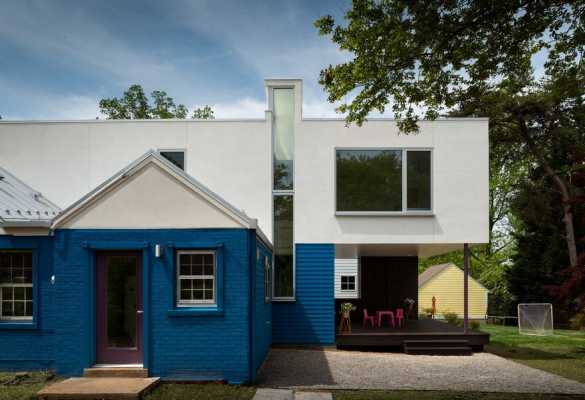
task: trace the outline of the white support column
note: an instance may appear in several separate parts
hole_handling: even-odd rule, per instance
[[[464,322],[463,326],[464,330],[464,334],[468,332],[469,325],[468,306],[468,286],[469,264],[469,245],[465,242],[463,251],[464,253]]]

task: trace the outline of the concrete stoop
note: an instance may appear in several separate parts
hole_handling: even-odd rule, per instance
[[[332,394],[328,392],[295,391],[287,389],[281,389],[259,388],[257,390],[253,400],[332,400]]]
[[[80,378],[71,378],[46,386],[37,393],[37,399],[42,400],[73,399],[86,400],[93,399],[108,400],[139,400],[148,391],[155,387],[159,382],[159,378],[106,377],[84,377]]]

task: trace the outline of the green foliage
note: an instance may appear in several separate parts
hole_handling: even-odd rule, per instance
[[[479,330],[481,326],[480,322],[476,320],[470,320],[469,322],[469,326],[471,330]]]
[[[458,326],[461,322],[457,313],[447,311],[443,313],[443,316],[446,322],[452,325]]]
[[[193,119],[202,119],[206,120],[211,119],[215,119],[214,112],[210,106],[208,105],[204,105],[206,106],[200,107],[195,109],[192,116]]]
[[[167,95],[165,91],[156,90],[151,93],[153,105],[151,106],[147,97],[141,85],[133,84],[126,90],[121,98],[114,97],[102,99],[99,103],[100,111],[108,119],[185,119],[188,114],[188,108],[182,104],[175,104],[173,98]],[[207,105],[202,108],[195,109],[193,118],[206,119],[214,119],[213,110]]]

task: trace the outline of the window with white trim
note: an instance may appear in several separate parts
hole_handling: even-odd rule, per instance
[[[341,290],[344,291],[355,291],[356,289],[356,277],[353,275],[342,275],[341,278]]]
[[[33,290],[32,251],[0,251],[0,320],[32,320],[33,316]]]
[[[264,260],[264,295],[265,301],[266,303],[270,302],[271,292],[271,270],[270,266],[269,257],[265,255]]]
[[[213,251],[177,251],[177,306],[187,306],[210,305],[216,304],[216,277],[217,273],[216,262],[216,253]]]

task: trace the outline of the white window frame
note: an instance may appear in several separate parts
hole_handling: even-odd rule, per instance
[[[187,160],[187,149],[185,148],[158,148],[157,151],[163,158],[162,152],[179,152],[183,153],[184,157],[184,167],[183,169],[186,173],[188,164]]]
[[[32,271],[34,268],[34,261],[31,266],[31,272],[33,275],[31,283],[4,283],[0,284],[0,321],[33,321],[35,303],[34,305],[34,271]],[[13,292],[12,299],[10,300],[14,307],[15,300],[14,299],[14,289],[18,287],[29,288],[33,291],[33,297],[31,300],[33,309],[31,316],[3,316],[2,308],[4,299],[1,296],[3,288],[12,288]],[[25,253],[28,251],[15,251],[21,253]],[[24,301],[25,305],[25,313],[26,311],[26,301]]]
[[[333,164],[334,196],[334,214],[337,216],[427,216],[434,216],[434,149],[426,147],[415,148],[407,147],[334,147]],[[369,150],[378,151],[390,150],[388,151],[400,151],[402,160],[401,173],[402,185],[402,201],[401,210],[393,211],[338,211],[337,206],[337,151],[367,151]],[[407,158],[408,152],[423,151],[430,152],[430,164],[431,168],[430,175],[430,209],[426,210],[407,209]]]
[[[340,275],[340,291],[345,292],[352,292],[356,291],[357,287],[357,279],[356,275],[350,275],[344,274],[346,275]],[[353,278],[353,289],[344,289],[343,286],[343,279],[345,278]]]
[[[199,307],[204,306],[217,305],[217,255],[216,251],[210,250],[178,250],[176,258],[176,307]],[[213,275],[181,275],[180,264],[181,255],[194,255],[192,254],[205,255],[212,255],[213,259]],[[213,286],[212,299],[193,300],[182,300],[180,296],[181,294],[181,286],[180,284],[182,279],[195,280],[213,280]]]
[[[265,303],[269,303],[271,300],[271,294],[272,290],[271,277],[272,277],[271,270],[271,265],[269,261],[269,257],[268,256],[264,256],[264,297]]]

